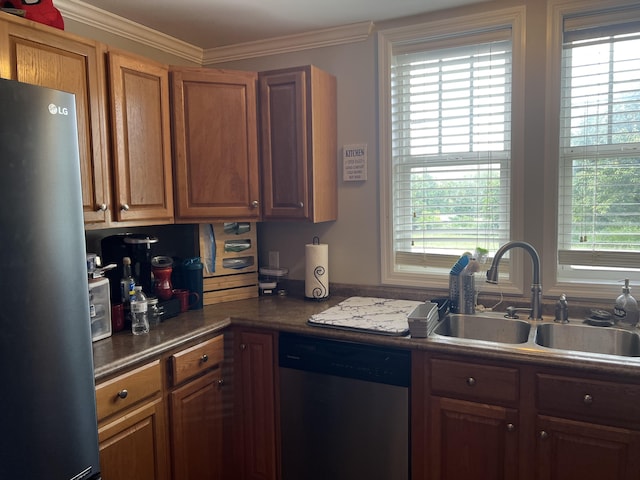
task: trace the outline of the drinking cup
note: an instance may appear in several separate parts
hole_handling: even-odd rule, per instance
[[[180,312],[186,312],[190,308],[196,304],[200,298],[198,292],[191,292],[186,289],[174,289],[173,294],[175,298],[179,299],[180,303]]]

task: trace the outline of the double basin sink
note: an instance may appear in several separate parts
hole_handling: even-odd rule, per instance
[[[450,314],[432,328],[431,337],[446,337],[465,340],[465,343],[477,341],[489,342],[517,348],[525,348],[529,351],[536,350],[545,352],[549,354],[575,352],[610,355],[621,357],[640,357],[640,330],[632,328],[604,327],[585,325],[576,320],[566,324],[543,321],[532,321],[508,318],[496,313],[483,313],[471,315]]]

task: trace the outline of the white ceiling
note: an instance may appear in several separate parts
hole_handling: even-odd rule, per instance
[[[486,1],[482,0],[180,0],[84,0],[85,3],[184,41],[192,45],[205,49],[302,33],[366,21],[376,22]],[[78,0],[73,3],[83,3]]]

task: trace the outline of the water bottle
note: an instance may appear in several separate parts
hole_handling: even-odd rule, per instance
[[[126,304],[129,302],[130,292],[135,284],[135,280],[132,274],[132,270],[131,261],[130,257],[123,257],[123,275],[120,282],[121,303]]]
[[[130,312],[132,327],[131,325],[133,335],[145,334],[149,332],[148,303],[145,295],[142,290],[142,286],[135,286],[133,291],[130,294]]]

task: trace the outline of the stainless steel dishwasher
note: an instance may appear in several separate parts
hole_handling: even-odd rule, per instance
[[[408,351],[349,342],[282,333],[279,343],[280,400],[281,406],[282,480],[405,480],[409,478],[409,405],[410,355]]]

